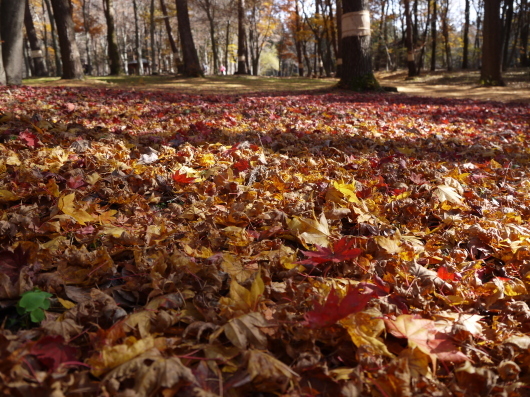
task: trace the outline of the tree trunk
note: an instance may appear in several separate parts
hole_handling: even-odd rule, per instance
[[[83,69],[75,37],[74,25],[68,0],[51,0],[59,38],[59,42],[61,50],[61,57],[63,69],[62,78],[65,79],[83,79]]]
[[[52,9],[50,4],[50,0],[45,0],[45,2],[50,22],[51,30],[52,42],[52,46],[54,51],[55,61],[55,76],[62,76],[62,62],[60,56],[60,51],[59,46],[57,42],[57,35],[55,19],[53,15]]]
[[[342,40],[339,36],[337,45],[336,76],[337,78],[341,78],[342,74],[343,65],[342,52],[343,54],[342,44]],[[343,15],[342,6],[342,0],[336,0],[336,14],[337,32],[342,32],[342,13]]]
[[[245,13],[244,12],[244,0],[238,0],[238,51],[237,49],[238,64],[236,74],[242,74],[244,75],[249,73],[247,67],[247,60],[246,58],[248,53],[246,43]]]
[[[136,71],[138,75],[143,75],[144,71],[142,55],[142,49],[140,41],[140,31],[138,17],[138,13],[137,0],[133,0],[133,7],[135,27],[135,49],[137,64],[137,69]]]
[[[521,23],[520,32],[520,43],[519,58],[520,66],[525,67],[530,66],[530,60],[528,56],[528,43],[530,27],[530,20],[529,15],[530,11],[528,8],[528,0],[522,0],[520,10],[520,25]]]
[[[430,70],[435,72],[436,68],[436,55],[437,33],[437,6],[436,1],[438,0],[432,0],[433,4],[433,11],[431,23],[431,34],[432,38],[431,51],[431,65]]]
[[[442,24],[442,33],[444,40],[444,48],[445,52],[446,66],[448,71],[452,71],[452,61],[450,41],[449,34],[449,20],[448,22],[449,14],[449,0],[445,0],[443,5]]]
[[[120,57],[116,34],[115,25],[115,14],[113,0],[104,0],[103,3],[104,12],[107,24],[107,38],[108,52],[110,71],[110,75],[119,75],[123,73],[122,63]]]
[[[379,89],[379,85],[373,74],[371,61],[370,44],[370,25],[369,4],[368,0],[343,0],[342,34],[343,50],[343,68],[340,82],[340,86],[344,88],[359,91]]]
[[[405,13],[406,25],[406,36],[407,60],[408,76],[409,78],[417,76],[417,73],[415,61],[414,47],[413,38],[413,29],[411,12],[410,7],[410,0],[404,0]]]
[[[184,74],[183,64],[182,64],[177,44],[176,43],[172,31],[171,23],[170,22],[166,5],[164,0],[160,0],[161,11],[162,11],[164,17],[164,21],[168,38],[177,69],[177,74]]]
[[[504,14],[505,18],[502,32],[504,41],[503,46],[502,71],[506,71],[509,66],[508,64],[509,62],[509,49],[510,37],[512,33],[513,8],[513,0],[505,0],[504,3]]]
[[[150,34],[151,56],[151,74],[158,74],[158,69],[156,57],[155,46],[155,4],[155,0],[151,0],[150,7]]]
[[[188,0],[176,0],[177,15],[178,21],[178,27],[184,63],[184,74],[189,77],[198,77],[203,76],[203,72],[199,62],[195,45],[193,39],[189,17],[188,8]]]
[[[482,53],[481,84],[491,86],[505,85],[502,78],[502,56],[501,58],[503,44],[501,32],[502,28],[502,23],[500,15],[501,0],[484,0],[484,20]]]
[[[5,82],[10,85],[18,85],[22,84],[23,61],[23,29],[25,6],[25,1],[4,1],[0,1],[0,35],[2,42],[2,51],[3,65],[5,76]]]
[[[465,0],[464,22],[463,41],[463,54],[462,69],[467,69],[469,66],[468,56],[469,50],[469,38],[470,16],[470,4],[471,0]]]
[[[295,21],[295,28],[294,37],[296,53],[298,65],[298,73],[301,78],[304,74],[304,69],[302,56],[301,33],[301,19],[299,9],[299,0],[295,0],[295,15],[294,13]]]
[[[29,4],[29,1],[25,0],[25,8],[24,23],[31,50],[31,58],[33,62],[33,66],[35,75],[40,77],[49,75],[44,60],[42,49],[42,45],[41,41],[38,37],[35,28]]]

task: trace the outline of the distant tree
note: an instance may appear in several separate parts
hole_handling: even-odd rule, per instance
[[[495,86],[504,85],[502,74],[502,56],[503,51],[502,22],[500,13],[502,0],[484,0],[484,17],[483,34],[482,57],[482,63],[480,79],[483,85]]]
[[[216,34],[216,26],[218,23],[216,16],[217,10],[217,6],[215,0],[196,0],[199,6],[202,8],[206,15],[209,25],[209,32],[212,49],[213,61],[213,67],[214,73],[217,73],[219,69],[219,65],[218,46]]]
[[[437,0],[432,0],[433,10],[432,8],[431,31],[431,61],[430,70],[435,72],[436,68],[436,56],[437,34]]]
[[[410,0],[404,0],[405,13],[406,27],[406,37],[405,39],[407,51],[407,57],[408,77],[412,77],[416,76],[420,73],[416,68],[414,48],[413,33],[413,27],[411,11],[410,6]]]
[[[33,69],[36,76],[47,76],[48,72],[46,64],[44,61],[44,58],[42,50],[42,43],[38,36],[35,28],[31,11],[29,4],[29,0],[25,0],[25,8],[24,23],[31,50],[31,56],[33,63]]]
[[[379,85],[372,71],[370,39],[370,23],[369,4],[369,0],[342,0],[343,5],[342,32],[342,52],[343,66],[339,85],[343,88],[360,91],[379,89]]]
[[[177,69],[177,73],[182,74],[184,73],[183,63],[182,62],[179,55],[179,51],[173,34],[171,24],[169,18],[168,11],[164,0],[160,0],[160,5],[163,16],[167,34],[171,49]]]
[[[0,29],[1,47],[3,70],[0,70],[0,83],[4,84],[17,85],[22,84],[23,58],[23,27],[25,7],[25,1],[20,0],[14,1],[4,1],[0,1]]]
[[[467,69],[469,66],[469,60],[468,62],[469,54],[469,38],[470,16],[470,4],[471,0],[465,0],[464,22],[463,41],[463,52],[462,69]]]
[[[109,61],[110,71],[110,75],[119,75],[123,73],[123,69],[117,41],[115,25],[115,14],[113,0],[103,0],[103,8],[107,25],[107,44]]]
[[[61,57],[63,70],[62,77],[64,79],[83,79],[83,69],[79,52],[75,38],[74,22],[72,18],[70,6],[68,0],[51,0],[54,17],[56,22],[59,39],[59,43],[61,51]]]
[[[203,72],[201,67],[199,61],[195,45],[193,39],[190,22],[188,8],[188,0],[176,0],[176,4],[178,23],[178,27],[184,63],[184,74],[189,77],[196,77],[203,76]]]
[[[240,74],[244,75],[249,73],[247,66],[247,60],[248,52],[247,48],[246,29],[245,7],[244,0],[238,0],[238,45],[237,54],[238,60],[236,74]]]

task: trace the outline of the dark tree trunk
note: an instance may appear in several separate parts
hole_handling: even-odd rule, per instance
[[[184,63],[184,74],[189,77],[199,77],[204,75],[198,59],[197,53],[192,34],[188,10],[188,0],[176,0],[176,4],[178,23],[178,27]]]
[[[418,74],[416,69],[414,49],[412,17],[410,7],[410,0],[404,0],[405,11],[406,27],[406,37],[407,59],[408,77],[414,77]]]
[[[123,73],[123,70],[117,42],[116,32],[115,27],[115,20],[114,18],[115,14],[114,9],[113,0],[104,0],[103,3],[104,12],[107,24],[107,38],[108,52],[110,71],[110,75],[119,75]]]
[[[510,37],[512,34],[513,8],[513,0],[506,0],[504,3],[504,23],[502,33],[503,31],[503,40],[504,38],[503,48],[502,69],[503,71],[507,70],[509,61],[509,49]]]
[[[452,61],[450,41],[449,34],[449,23],[448,19],[449,17],[448,13],[449,9],[449,0],[444,0],[442,11],[443,12],[442,17],[442,33],[444,40],[444,49],[446,62],[446,66],[448,71],[452,71]]]
[[[342,77],[343,63],[343,56],[342,58],[343,49],[342,47],[343,43],[340,35],[342,31],[342,17],[343,13],[342,2],[344,0],[336,0],[336,14],[337,28],[337,32],[339,32],[339,36],[337,46],[337,53],[336,58],[337,56],[336,67],[336,77],[340,78]]]
[[[10,85],[18,85],[22,84],[23,61],[23,30],[25,6],[25,1],[4,1],[0,1],[0,35],[2,42],[2,52],[3,66],[5,75],[5,82]],[[0,80],[4,80],[2,76]]]
[[[133,0],[134,21],[135,23],[135,50],[137,63],[137,67],[136,72],[137,70],[138,75],[143,75],[144,71],[142,55],[142,49],[140,41],[140,31],[138,17],[138,13],[137,0]]]
[[[60,55],[60,51],[59,46],[57,42],[57,35],[55,19],[53,15],[52,9],[50,4],[50,0],[45,0],[45,2],[50,22],[51,30],[52,42],[52,46],[54,51],[55,61],[55,76],[62,76],[62,63]]]
[[[340,86],[344,88],[359,91],[379,89],[379,85],[373,74],[372,68],[370,48],[370,33],[369,4],[368,0],[343,0],[343,16],[342,33],[343,55],[343,68],[340,82]]]
[[[470,4],[471,0],[465,0],[464,22],[463,41],[463,54],[462,69],[467,69],[469,66],[468,54],[469,52],[469,37],[470,15]]]
[[[59,38],[59,42],[61,50],[61,57],[63,70],[62,77],[64,79],[83,79],[83,70],[79,52],[75,38],[74,23],[72,19],[70,8],[68,0],[51,0]]]
[[[151,74],[158,74],[158,69],[155,50],[155,13],[155,0],[151,0],[150,7],[150,35],[151,55]]]
[[[238,49],[237,51],[238,61],[236,74],[248,74],[247,63],[247,54],[248,54],[246,42],[245,14],[244,11],[244,0],[238,0]]]
[[[431,65],[430,70],[435,72],[436,68],[436,55],[437,33],[437,6],[436,1],[438,0],[432,0],[433,2],[433,11],[431,23],[431,33],[432,39],[431,50]]]
[[[177,74],[183,74],[184,72],[183,65],[180,56],[178,48],[173,35],[171,24],[169,19],[168,14],[167,8],[164,0],[160,0],[161,11],[162,11],[164,17],[164,21],[168,38],[175,62],[177,69]]]
[[[526,67],[530,66],[530,60],[528,56],[528,43],[530,27],[530,17],[529,15],[530,11],[528,8],[528,0],[522,0],[520,10],[521,10],[520,23],[521,24],[520,31],[520,40],[519,61],[521,66]]]
[[[492,86],[504,85],[502,77],[502,56],[501,58],[503,43],[502,36],[500,33],[502,30],[502,21],[500,16],[501,0],[484,0],[484,20],[482,53],[481,84]]]
[[[295,26],[294,39],[298,65],[298,73],[301,78],[304,74],[304,70],[302,54],[301,33],[301,19],[299,9],[299,0],[295,0]]]
[[[36,76],[47,76],[48,74],[47,68],[44,59],[41,40],[38,37],[35,28],[29,4],[29,1],[25,0],[25,8],[24,23],[31,50],[31,57],[33,65],[34,72]]]

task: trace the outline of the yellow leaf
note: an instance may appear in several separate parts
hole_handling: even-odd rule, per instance
[[[60,298],[61,297],[57,297],[58,300],[65,309],[70,309],[76,306],[76,305],[74,302]]]
[[[242,286],[233,278],[231,282],[229,296],[221,298],[219,302],[225,314],[236,313],[247,313],[255,310],[257,305],[261,299],[265,288],[264,284],[259,272],[258,273],[249,290]]]
[[[50,194],[54,197],[59,197],[60,195],[59,187],[58,186],[54,178],[50,178],[47,184],[46,183],[46,188]]]
[[[372,351],[377,354],[385,355],[389,357],[394,357],[388,350],[386,346],[378,336],[385,330],[385,325],[382,319],[383,315],[380,311],[374,308],[370,308],[362,312],[359,312],[340,320],[340,324],[346,328],[354,344],[359,347],[362,346],[369,346]]]
[[[440,185],[434,190],[433,194],[439,198],[440,202],[447,201],[457,204],[461,204],[462,203],[461,198],[462,200],[462,196],[459,195],[455,188],[445,185]]]
[[[86,225],[86,222],[90,222],[94,220],[94,217],[86,212],[85,210],[77,208],[74,202],[75,198],[75,192],[65,196],[60,197],[58,201],[58,208],[62,211],[67,215],[71,216],[77,222],[82,225]]]
[[[2,189],[1,191],[0,189],[0,201],[15,201],[21,199],[13,193],[7,190]]]
[[[330,236],[330,233],[326,217],[323,212],[319,220],[314,219],[295,217],[292,219],[287,221],[288,228],[293,234],[299,238],[303,245],[307,248],[307,244],[314,244],[325,247],[329,245],[328,237]]]
[[[117,213],[117,210],[109,210],[103,213],[98,216],[98,219],[101,224],[109,224],[116,220],[117,219],[113,216]]]
[[[357,203],[355,204],[360,204],[360,200],[357,197],[355,184],[349,184],[341,183],[334,181],[332,185],[334,188],[328,190],[326,194],[326,200],[337,202],[341,199],[345,199],[350,202]]]
[[[125,339],[124,343],[112,346],[105,346],[86,361],[92,368],[91,373],[97,377],[136,357],[155,346],[154,338],[150,336],[139,340],[132,336]]]
[[[400,253],[402,250],[401,246],[400,248],[401,243],[398,239],[387,237],[381,236],[377,236],[373,238],[381,248],[382,248],[390,254]]]
[[[86,176],[85,180],[91,185],[93,185],[102,177],[96,172],[95,172],[90,175]]]

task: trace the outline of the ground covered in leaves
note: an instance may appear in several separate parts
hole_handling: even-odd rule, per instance
[[[522,396],[530,394],[530,306],[530,245],[529,104],[418,98],[387,94],[256,94],[213,96],[52,87],[0,88],[0,394],[4,396],[325,396],[332,395],[355,396]]]

